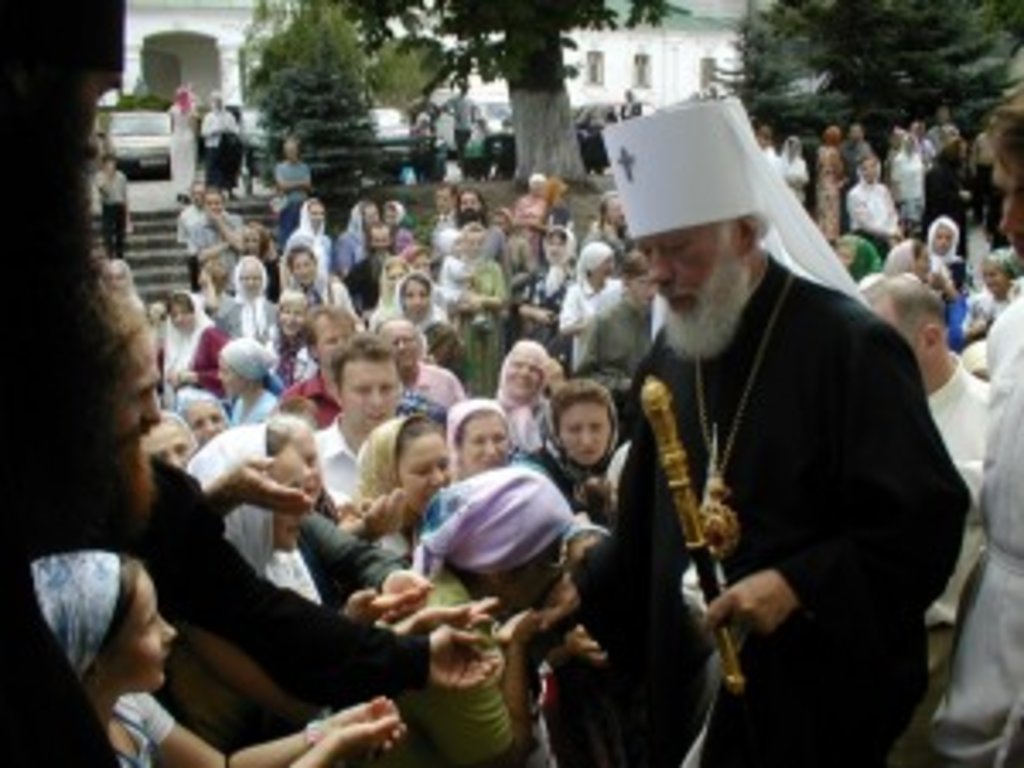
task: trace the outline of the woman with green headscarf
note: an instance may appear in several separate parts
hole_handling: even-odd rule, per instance
[[[880,272],[882,268],[882,261],[875,246],[867,240],[856,235],[848,234],[839,238],[836,245],[836,252],[840,259],[856,282],[868,275]]]

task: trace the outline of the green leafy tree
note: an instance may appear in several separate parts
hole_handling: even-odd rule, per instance
[[[802,128],[815,135],[827,124],[854,120],[864,123],[874,146],[881,151],[893,126],[906,125],[913,119],[931,119],[940,105],[951,106],[956,122],[969,133],[977,129],[981,116],[999,100],[1006,84],[1007,58],[999,49],[997,37],[986,29],[983,10],[969,0],[791,0],[780,2],[748,23],[741,35],[742,70],[731,86],[745,100],[755,117],[786,126],[786,131]]]
[[[974,130],[980,116],[999,99],[1006,80],[1006,58],[997,54],[996,40],[985,28],[982,9],[970,0],[904,0],[898,3],[881,0],[846,0],[835,3],[815,3],[807,10],[808,31],[819,43],[812,50],[812,64],[828,75],[827,90],[847,95],[855,119],[861,120],[876,137],[884,134],[895,125],[904,125],[915,118],[930,119],[941,104],[949,105],[964,128]]]
[[[569,74],[563,58],[564,49],[575,45],[567,35],[572,29],[613,29],[620,21],[615,8],[601,0],[382,0],[371,3],[351,2],[353,10],[360,15],[369,44],[378,46],[395,35],[394,22],[402,21],[412,39],[445,40],[443,65],[437,82],[450,78],[462,84],[476,71],[485,81],[503,77],[509,84],[517,149],[516,178],[524,179],[537,170],[576,180],[584,175],[564,81]],[[657,24],[667,11],[667,0],[632,0],[626,24]]]
[[[263,126],[268,135],[268,151],[277,158],[285,138],[293,134],[301,141],[303,159],[310,165],[317,194],[325,198],[333,205],[349,205],[358,197],[364,179],[377,171],[373,129],[369,114],[369,101],[365,86],[366,63],[355,28],[340,6],[320,0],[308,0],[288,7],[264,4],[258,10],[250,48],[261,65],[251,74],[250,89],[262,113]]]
[[[811,67],[808,57],[809,41],[795,32],[782,13],[770,18],[762,13],[743,19],[738,28],[739,67],[734,70],[726,70],[718,74],[717,83],[740,98],[755,124],[769,124],[777,136],[818,137],[827,125],[845,122],[849,114],[848,101],[844,94],[823,90],[823,77]]]
[[[1006,33],[1012,41],[1013,50],[1017,51],[1024,46],[1024,4],[1017,0],[985,0],[984,5],[986,17],[992,31]]]
[[[443,57],[440,49],[436,44],[400,40],[386,42],[373,56],[368,67],[368,85],[374,104],[394,107],[409,111],[422,100],[424,92],[435,82],[443,65]]]

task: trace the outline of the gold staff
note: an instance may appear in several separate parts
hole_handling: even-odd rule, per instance
[[[714,556],[705,535],[700,508],[693,490],[686,453],[678,434],[671,393],[662,381],[649,376],[642,386],[641,397],[644,413],[654,432],[661,463],[666,476],[686,544],[696,568],[705,601],[709,604],[721,594]],[[740,696],[744,691],[746,682],[741,668],[734,637],[729,626],[720,626],[714,630],[714,637],[721,661],[725,686],[730,693]]]

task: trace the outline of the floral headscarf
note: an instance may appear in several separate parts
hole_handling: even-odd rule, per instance
[[[42,557],[32,562],[31,569],[36,597],[44,617],[80,678],[87,672],[94,662],[108,633],[120,592],[121,559],[118,554],[96,550],[86,550]]]
[[[446,563],[462,570],[478,573],[505,572],[526,564],[566,533],[573,525],[573,516],[568,504],[555,485],[544,474],[525,466],[518,465],[485,472],[450,486],[437,494],[428,507],[423,520],[420,540],[414,555],[414,570],[427,575],[435,575]]]
[[[540,417],[544,404],[543,392],[546,382],[546,373],[549,356],[542,344],[528,340],[520,340],[511,349],[503,362],[499,380],[497,399],[506,412],[510,430],[510,440],[514,446],[525,452],[532,453],[542,446],[541,423]],[[531,400],[523,401],[513,398],[508,390],[506,381],[513,358],[527,358],[543,372],[537,392]]]

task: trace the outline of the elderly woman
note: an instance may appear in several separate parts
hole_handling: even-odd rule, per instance
[[[235,269],[234,278],[235,301],[221,319],[221,327],[233,338],[251,338],[265,345],[272,345],[275,339],[278,308],[266,298],[268,274],[264,264],[254,255],[242,256]]]
[[[514,304],[518,309],[519,331],[518,336],[534,340],[542,344],[551,356],[559,359],[564,364],[568,364],[571,347],[569,338],[559,333],[559,316],[573,278],[573,265],[576,255],[576,241],[570,230],[560,226],[552,226],[547,231],[542,242],[544,257],[538,269],[518,276],[513,284],[514,294]]]
[[[497,596],[508,621],[494,634],[506,661],[501,678],[472,690],[449,694],[429,690],[404,693],[397,704],[409,728],[405,744],[376,763],[383,768],[430,765],[482,766],[487,765],[527,765],[536,744],[530,679],[537,669],[530,659],[530,648],[540,628],[534,612],[562,574],[565,560],[562,539],[572,524],[572,513],[555,487],[540,473],[526,467],[511,467],[488,472],[454,485],[439,494],[428,508],[415,558],[415,567],[431,578],[434,586],[429,599],[433,605],[456,605],[487,596]]]
[[[142,448],[146,454],[185,471],[189,461],[198,448],[198,442],[190,427],[183,417],[172,411],[162,411],[160,422],[149,430],[143,437]]]
[[[508,421],[512,447],[516,452],[529,453],[537,451],[542,445],[541,425],[548,409],[544,394],[549,357],[543,346],[534,341],[523,340],[515,344],[506,357],[502,366],[497,396],[497,400],[504,410]]]
[[[231,403],[230,426],[260,423],[266,420],[274,410],[278,399],[271,389],[275,386],[272,382],[272,374],[277,362],[275,354],[251,338],[240,338],[230,342],[221,350],[219,368],[226,396]]]
[[[487,470],[500,468],[508,464],[510,456],[510,442],[508,421],[504,410],[499,402],[490,399],[476,398],[458,403],[449,410],[447,424],[447,439],[449,454],[452,460],[452,473],[457,480],[465,480]]]
[[[559,317],[559,333],[572,339],[572,347],[570,371],[574,370],[579,360],[582,335],[590,326],[598,313],[616,303],[621,296],[622,286],[621,281],[612,277],[615,267],[615,254],[613,249],[604,242],[596,241],[586,244],[580,254],[576,272],[576,281],[568,288]]]

